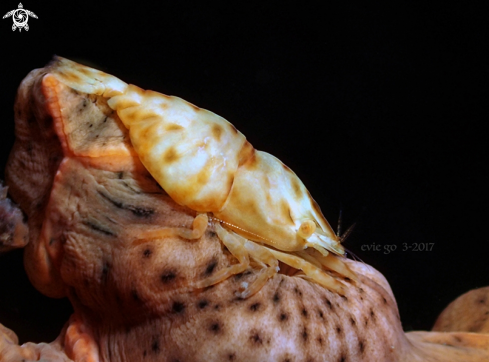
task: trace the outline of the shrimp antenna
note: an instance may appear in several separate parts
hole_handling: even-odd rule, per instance
[[[338,238],[340,243],[343,244],[343,243],[352,233],[357,224],[357,222],[355,222],[347,228],[347,229],[343,234],[342,231],[342,220],[343,208],[341,204],[340,207],[337,226],[337,230],[336,234]],[[365,264],[362,259],[357,256],[357,255],[347,248],[343,246],[345,251],[345,257],[347,257],[349,253],[351,257],[354,261],[359,261]]]
[[[365,262],[363,260],[350,250],[346,248],[344,248],[345,250],[345,257],[349,256],[347,255],[348,253],[350,257],[351,255],[351,259],[353,259],[355,261],[359,261],[363,264],[365,264]]]
[[[339,217],[338,215],[337,230],[336,235],[339,239],[339,242],[342,243],[347,239],[352,232],[355,227],[357,223],[356,222],[349,226],[347,230],[343,233],[342,231],[342,227],[343,221],[342,222],[343,211],[343,207],[340,203]]]
[[[357,221],[350,226],[348,228],[343,234],[339,234],[337,235],[339,238],[339,242],[342,243],[350,236],[357,224]]]
[[[343,208],[341,204],[340,203],[340,208],[338,217],[337,226],[337,230],[336,235],[339,239],[341,235],[342,221],[342,216]]]

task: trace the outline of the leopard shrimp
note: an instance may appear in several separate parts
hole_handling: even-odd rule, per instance
[[[264,284],[279,271],[279,261],[301,271],[300,276],[313,281],[334,292],[342,293],[342,283],[335,276],[340,275],[355,280],[355,275],[341,260],[345,253],[342,245],[318,206],[298,176],[278,159],[268,153],[256,150],[234,126],[223,118],[209,111],[198,107],[180,98],[142,89],[103,72],[76,63],[56,56],[53,75],[57,80],[79,91],[99,95],[107,99],[107,103],[116,113],[129,132],[131,142],[143,165],[170,197],[177,203],[193,210],[197,213],[191,229],[175,228],[162,228],[158,230],[148,230],[146,238],[162,238],[169,235],[177,235],[189,240],[197,240],[212,222],[218,236],[238,262],[197,283],[194,287],[201,288],[218,283],[249,268],[250,259],[263,267],[254,283],[243,285],[239,293],[240,297],[247,297],[259,291]]]

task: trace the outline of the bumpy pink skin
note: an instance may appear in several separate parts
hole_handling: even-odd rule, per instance
[[[245,300],[234,297],[242,282],[255,280],[256,267],[205,290],[194,290],[191,285],[236,262],[210,227],[201,239],[193,242],[172,236],[163,240],[142,240],[137,235],[150,228],[191,226],[195,212],[177,205],[149,175],[130,148],[124,128],[102,98],[81,93],[50,80],[48,67],[30,73],[20,86],[16,107],[16,141],[6,172],[11,195],[27,215],[30,240],[25,253],[26,270],[35,287],[49,296],[67,296],[72,302],[75,312],[58,339],[50,344],[27,344],[19,347],[14,333],[0,325],[0,361],[19,361],[23,359],[54,361],[325,361],[489,361],[489,336],[464,333],[403,333],[395,300],[387,282],[380,273],[365,264],[345,261],[358,275],[359,281],[343,280],[346,292],[341,296],[300,278],[283,274],[276,275],[255,295]]]

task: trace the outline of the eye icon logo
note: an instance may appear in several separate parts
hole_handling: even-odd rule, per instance
[[[20,33],[22,29],[23,27],[27,32],[29,29],[29,27],[27,23],[30,16],[37,19],[39,17],[32,12],[28,10],[24,9],[22,3],[19,3],[18,8],[9,12],[3,16],[3,19],[12,16],[13,20],[13,24],[12,29],[14,31],[18,28]]]

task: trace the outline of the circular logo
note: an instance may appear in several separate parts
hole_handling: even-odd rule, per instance
[[[28,20],[28,15],[25,9],[16,9],[12,15],[13,21],[16,26],[20,28],[24,27],[27,24]]]

